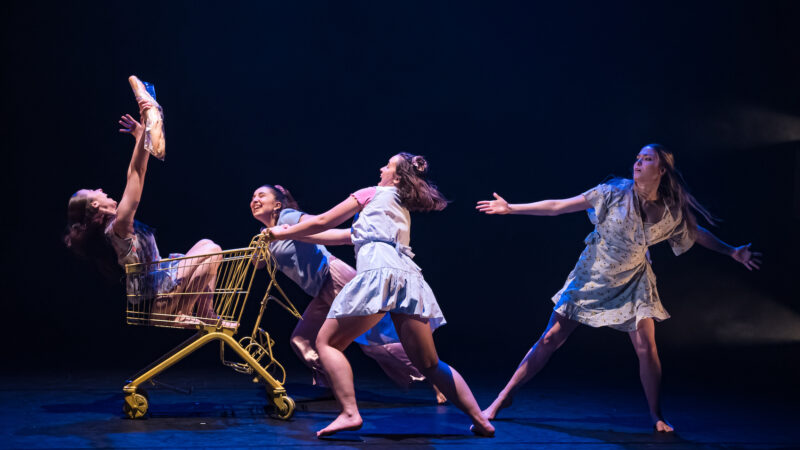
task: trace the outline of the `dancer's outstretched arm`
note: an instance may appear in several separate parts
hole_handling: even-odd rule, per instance
[[[301,237],[295,240],[307,243],[325,245],[352,245],[351,234],[350,229],[332,229],[311,235]],[[302,222],[317,217],[312,215],[304,214],[300,218],[298,222]],[[285,224],[284,229],[288,228],[289,226]]]
[[[734,247],[722,241],[708,230],[698,225],[697,228],[696,242],[700,245],[714,251],[731,257],[745,266],[749,270],[760,269],[761,259],[762,253],[751,251],[751,244],[747,244],[739,247]]]
[[[139,204],[143,188],[145,175],[150,154],[144,148],[144,141],[143,136],[144,126],[127,114],[118,121],[122,127],[119,131],[131,135],[135,138],[135,145],[127,173],[127,180],[125,189],[116,212],[116,219],[113,226],[114,232],[119,236],[130,236],[133,232],[134,216]],[[153,105],[145,100],[139,100],[140,117]]]
[[[362,208],[354,197],[350,196],[345,200],[331,209],[319,215],[306,217],[298,223],[287,228],[280,226],[269,228],[270,232],[275,239],[284,240],[296,239],[328,230],[339,225],[356,214]]]
[[[510,204],[504,199],[496,193],[492,193],[496,200],[487,200],[478,202],[475,208],[487,214],[516,214],[546,216],[554,216],[562,214],[586,210],[592,207],[590,203],[581,195],[566,199],[550,200],[546,200],[524,204]]]
[[[326,245],[352,245],[351,234],[350,229],[331,229],[318,233],[298,238],[297,240],[308,243]]]

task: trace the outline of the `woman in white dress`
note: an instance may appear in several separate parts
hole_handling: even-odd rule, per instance
[[[543,368],[554,351],[560,347],[579,323],[595,327],[607,326],[628,333],[639,359],[640,375],[655,430],[669,433],[674,429],[663,417],[660,405],[661,367],[654,336],[654,322],[670,318],[659,299],[654,275],[646,254],[649,246],[667,240],[676,256],[686,251],[695,243],[731,257],[751,270],[759,268],[761,253],[750,251],[750,244],[733,248],[696,223],[692,209],[714,225],[714,218],[688,191],[680,173],[676,170],[673,154],[659,144],[650,144],[640,150],[633,168],[633,179],[614,179],[573,198],[558,200],[547,200],[526,204],[509,204],[495,192],[495,200],[478,202],[477,209],[488,214],[517,214],[550,216],[586,210],[596,229],[585,239],[586,247],[563,287],[553,298],[555,307],[544,333],[528,352],[505,387],[484,414],[490,420],[495,418],[498,411],[510,405],[513,394]]]
[[[410,211],[442,210],[448,203],[434,186],[426,181],[427,163],[423,157],[402,153],[392,157],[382,169],[378,186],[359,190],[331,210],[288,227],[272,227],[269,232],[274,239],[295,239],[325,231],[331,240],[337,240],[332,234],[338,233],[344,238],[351,238],[357,255],[357,274],[342,290],[333,302],[316,341],[318,352],[342,411],[332,423],[316,433],[320,437],[341,431],[359,429],[363,422],[356,404],[352,370],[343,352],[350,343],[380,322],[386,313],[390,313],[401,342],[412,363],[451,401],[469,416],[473,423],[473,432],[485,436],[493,436],[494,428],[482,414],[467,384],[456,370],[439,360],[431,332],[446,322],[430,288],[422,276],[421,270],[412,260],[413,254],[410,247]],[[359,214],[351,230],[330,230],[356,214]]]
[[[336,245],[351,245],[350,235],[342,236],[334,235],[332,240],[326,240],[323,235],[317,235],[314,243],[291,240],[271,241],[269,245],[271,253],[277,262],[278,269],[294,282],[312,298],[291,336],[290,343],[295,352],[312,371],[312,383],[321,387],[329,387],[327,376],[316,349],[316,338],[328,314],[332,302],[347,282],[355,278],[356,270],[346,263],[330,254],[323,244]],[[386,374],[401,388],[408,389],[411,383],[426,379],[413,365],[404,351],[389,316],[386,316],[377,326],[356,339],[363,352],[377,362]],[[254,191],[250,205],[252,216],[266,227],[294,225],[312,217],[302,211],[288,189],[281,186],[265,184]],[[434,387],[438,404],[444,403],[447,399]]]

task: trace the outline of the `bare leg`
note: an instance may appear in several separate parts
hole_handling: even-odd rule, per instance
[[[182,281],[176,292],[173,314],[178,315],[191,315],[197,302],[197,316],[213,318],[215,314],[213,308],[213,292],[216,282],[216,273],[221,257],[217,255],[202,257],[196,255],[203,255],[220,252],[221,248],[211,240],[204,239],[199,241],[187,252],[186,256],[197,256],[196,258],[182,260],[178,267],[178,279]],[[188,292],[195,292],[199,294],[183,294]]]
[[[303,319],[299,321],[291,336],[290,342],[293,349],[297,355],[313,371],[313,384],[328,388],[329,384],[323,366],[316,348],[316,339],[321,328],[326,319],[327,314],[330,308],[330,304],[326,303],[323,298],[318,297],[313,299],[303,313]]]
[[[360,344],[361,349],[366,355],[375,360],[385,373],[392,381],[403,389],[407,389],[412,382],[426,380],[425,376],[412,364],[401,343],[390,343],[381,345],[366,345]],[[436,396],[436,400],[438,404],[442,404],[447,401],[446,397],[430,382]]]
[[[473,423],[473,432],[483,436],[493,436],[495,430],[489,421],[482,415],[479,407],[471,391],[465,381],[457,371],[439,359],[433,340],[432,333],[427,320],[408,315],[392,313],[392,318],[403,346],[413,364],[456,406],[468,415]]]
[[[494,419],[500,410],[511,405],[513,396],[517,390],[539,372],[546,364],[551,356],[566,340],[579,323],[553,311],[546,329],[540,338],[528,352],[505,387],[489,407],[483,411],[483,415],[490,420]]]
[[[357,408],[354,389],[352,368],[343,353],[344,349],[356,338],[377,324],[384,314],[375,315],[348,317],[333,319],[326,319],[319,333],[316,341],[317,351],[328,376],[331,388],[342,410],[338,417],[330,424],[316,433],[318,437],[330,435],[340,431],[360,429],[363,422]]]
[[[636,330],[629,333],[630,337],[639,360],[640,378],[647,400],[651,418],[657,432],[673,432],[673,428],[663,417],[660,404],[660,388],[662,371],[655,341],[654,326],[653,318],[640,320]]]

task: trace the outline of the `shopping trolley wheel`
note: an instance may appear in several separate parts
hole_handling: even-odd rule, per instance
[[[148,409],[148,401],[144,394],[134,393],[132,394],[127,394],[124,399],[123,410],[126,416],[131,419],[137,419],[143,417],[146,413]]]
[[[275,411],[275,415],[278,419],[287,420],[292,416],[295,410],[295,403],[293,399],[288,396],[283,395],[277,397],[274,399]]]

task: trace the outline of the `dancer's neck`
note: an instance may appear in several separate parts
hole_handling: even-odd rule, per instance
[[[635,188],[639,196],[643,201],[650,202],[654,202],[659,199],[658,190],[658,184],[648,183],[648,184],[637,182],[635,184]]]

